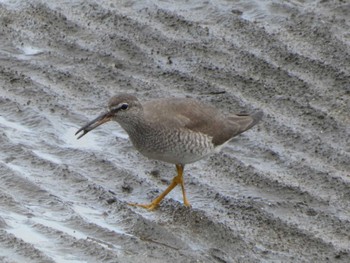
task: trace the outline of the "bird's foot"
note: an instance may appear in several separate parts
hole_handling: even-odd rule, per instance
[[[150,211],[154,210],[157,206],[158,208],[158,204],[156,204],[152,202],[153,203],[146,204],[130,203],[128,203],[128,205],[138,207],[144,208]]]
[[[191,204],[186,200],[188,199],[184,200],[184,204],[183,202],[184,206],[191,208]]]
[[[150,211],[152,211],[156,209],[159,205],[159,203],[156,203],[152,202],[148,204],[129,203],[126,203],[131,206],[144,208]],[[191,204],[186,200],[185,199],[184,206],[191,208]]]

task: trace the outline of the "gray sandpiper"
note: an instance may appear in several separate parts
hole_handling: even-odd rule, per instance
[[[112,120],[117,121],[127,133],[132,143],[137,150],[145,156],[149,158],[175,164],[177,170],[177,174],[165,191],[148,204],[143,204],[129,203],[130,205],[142,207],[151,210],[155,209],[166,195],[175,188],[178,184],[182,186],[183,202],[185,206],[191,206],[186,196],[183,175],[184,165],[195,162],[221,149],[223,145],[239,134],[249,129],[258,123],[261,119],[263,115],[262,110],[251,114],[231,114],[227,115],[223,114],[211,105],[193,99],[185,98],[170,98],[153,100],[141,103],[135,96],[128,94],[120,94],[111,98],[108,105],[108,111],[102,114],[78,130],[75,135],[84,132],[77,138],[79,139],[90,131],[102,124]]]

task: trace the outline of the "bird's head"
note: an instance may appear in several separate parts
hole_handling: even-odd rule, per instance
[[[75,135],[77,135],[81,132],[83,132],[78,138],[78,139],[82,137],[90,131],[103,124],[112,120],[119,122],[127,122],[130,117],[136,116],[142,112],[142,106],[136,97],[132,95],[128,94],[122,94],[115,96],[110,99],[108,105],[108,111],[103,113],[93,120],[88,123],[77,131]]]

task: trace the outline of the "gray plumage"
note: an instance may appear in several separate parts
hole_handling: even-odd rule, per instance
[[[112,119],[116,121],[126,130],[134,146],[138,150],[144,155],[150,158],[176,164],[186,164],[194,162],[212,153],[220,148],[225,143],[234,137],[254,126],[262,118],[262,111],[251,115],[246,114],[236,115],[233,114],[226,116],[211,105],[203,103],[193,99],[177,98],[159,99],[140,103],[136,97],[128,94],[121,94],[110,99],[109,104],[109,109],[112,109],[124,103],[128,105],[128,109],[119,111]]]

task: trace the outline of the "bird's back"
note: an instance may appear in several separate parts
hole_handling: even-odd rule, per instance
[[[259,122],[262,117],[262,112],[258,112],[251,115],[247,114],[231,114],[227,116],[225,115],[209,104],[203,103],[193,99],[181,98],[169,98],[149,101],[142,104],[143,106],[145,119],[150,122],[159,123],[171,129],[178,129],[187,130],[194,132],[201,133],[212,138],[212,142],[215,147],[225,143],[226,142],[237,135],[249,129]]]

